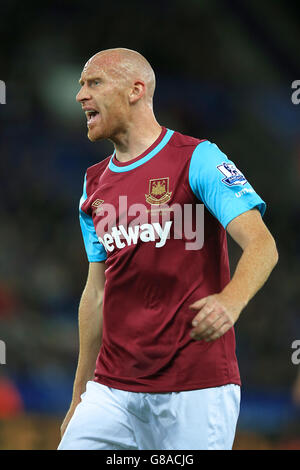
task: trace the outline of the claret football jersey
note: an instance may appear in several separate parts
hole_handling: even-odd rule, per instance
[[[231,220],[248,210],[257,209],[264,215],[265,204],[241,172],[214,143],[184,135],[163,127],[159,138],[141,155],[125,163],[117,160],[115,153],[99,163],[87,169],[80,205],[80,220],[87,257],[90,262],[106,262],[103,308],[103,334],[101,348],[97,359],[94,380],[109,387],[138,392],[172,392],[219,386],[230,383],[241,384],[235,349],[234,326],[217,340],[210,342],[195,340],[190,337],[191,323],[197,313],[188,306],[204,297],[221,291],[230,280],[226,233],[226,227]]]

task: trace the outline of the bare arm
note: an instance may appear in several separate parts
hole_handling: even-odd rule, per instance
[[[97,356],[101,345],[102,335],[102,306],[105,278],[105,263],[90,263],[87,281],[81,299],[79,307],[78,323],[79,329],[79,352],[78,363],[74,381],[72,401],[69,410],[61,427],[62,436],[74,412],[76,407],[80,401],[80,396],[85,390],[87,382],[93,378]]]
[[[221,336],[232,327],[237,320],[241,312],[256,293],[265,283],[278,260],[278,254],[274,239],[262,220],[260,213],[255,209],[246,212],[237,217],[230,222],[227,227],[227,231],[240,246],[243,251],[242,255],[238,263],[234,274],[231,280],[221,292],[204,298],[194,303],[189,307],[198,312],[193,321],[194,328],[191,332],[191,336],[195,339],[209,341],[214,340]]]

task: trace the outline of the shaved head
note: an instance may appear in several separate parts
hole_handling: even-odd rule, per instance
[[[113,74],[115,79],[120,81],[124,84],[129,84],[135,81],[141,80],[145,85],[146,89],[145,94],[145,99],[150,102],[152,102],[156,83],[154,71],[148,61],[139,53],[133,50],[122,48],[115,48],[101,51],[92,56],[84,66],[83,72],[87,71],[92,66],[100,67],[98,69],[103,69],[109,73]]]
[[[79,82],[82,87],[75,98],[82,106],[87,118],[88,138],[92,141],[103,139],[110,139],[115,142],[122,136],[127,135],[130,129],[143,126],[149,130],[153,125],[156,133],[158,126],[153,111],[153,97],[155,89],[155,74],[149,62],[138,52],[124,48],[115,48],[101,51],[92,56],[84,65]]]

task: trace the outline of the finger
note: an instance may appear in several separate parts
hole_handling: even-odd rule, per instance
[[[195,325],[194,320],[192,323],[195,328],[191,331],[192,335],[190,336],[194,337],[197,336],[199,340],[200,336],[202,340],[204,336],[204,335],[208,335],[214,332],[216,328],[215,324],[220,318],[220,313],[216,312],[212,310],[212,314],[211,312],[208,317],[205,318],[201,321]],[[220,321],[223,325],[224,319]]]
[[[217,306],[211,303],[210,304],[206,304],[198,313],[194,318],[192,321],[192,325],[196,328],[196,332],[201,332],[203,331],[216,321],[222,314],[223,316],[223,311],[217,304]]]
[[[210,325],[212,326],[210,326],[203,331],[201,335],[204,340],[208,339],[218,332],[227,321],[227,319],[221,316],[220,318],[220,316],[215,319],[217,320]]]
[[[217,317],[215,321],[211,323],[203,330],[200,333],[203,339],[205,339],[209,337],[219,329],[224,323],[224,319]]]
[[[230,323],[224,323],[218,330],[214,332],[203,341],[209,342],[213,341],[219,338],[225,334],[232,326]]]
[[[197,301],[190,305],[189,306],[190,309],[199,310],[205,305],[207,301],[207,297],[203,298]]]
[[[192,325],[195,327],[201,326],[201,325],[206,318],[211,315],[214,310],[214,307],[215,306],[206,304],[207,305],[204,305],[197,314],[192,321]]]

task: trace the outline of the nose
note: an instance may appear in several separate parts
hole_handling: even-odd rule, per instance
[[[76,100],[77,102],[81,102],[87,100],[91,98],[90,94],[88,92],[87,88],[84,86],[83,85],[79,91],[76,96]]]

